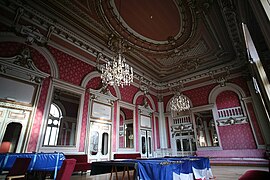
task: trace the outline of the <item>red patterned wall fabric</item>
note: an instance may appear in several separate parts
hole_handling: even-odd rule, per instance
[[[171,148],[171,144],[170,133],[169,121],[168,117],[165,118],[166,130],[167,140],[168,148]]]
[[[139,89],[136,87],[132,85],[128,86],[123,87],[125,88],[119,87],[123,102],[124,101],[132,104],[134,96]]]
[[[116,137],[117,129],[117,110],[118,106],[117,105],[117,101],[115,101],[114,104],[113,116],[112,125],[113,126],[112,129],[112,152],[116,152],[116,142],[117,144],[116,139],[117,135]]]
[[[151,138],[153,145],[154,152],[156,150],[156,146],[155,137],[155,128],[154,130],[155,126],[154,128],[155,119],[152,115],[151,121],[152,125],[153,129],[152,127],[152,132],[151,136],[152,136]]]
[[[47,96],[48,92],[49,84],[50,84],[50,80],[51,79],[47,78],[43,80],[40,96],[39,101],[37,107],[36,113],[34,118],[34,122],[33,124],[31,133],[30,138],[27,149],[28,152],[31,152],[36,151],[36,147],[38,140],[41,126],[43,115],[44,117],[44,109]]]
[[[245,123],[247,124],[238,124],[227,126],[220,126],[218,127],[220,136],[220,140],[222,144],[222,146],[224,150],[237,149],[255,149],[256,147],[255,141],[253,137],[251,129],[249,123]]]
[[[217,84],[212,84],[210,85],[201,87],[186,91],[185,91],[182,93],[186,96],[191,100],[193,107],[200,106],[208,104],[208,98],[211,91]],[[170,100],[173,95],[168,95],[170,96],[166,96],[163,98],[164,104],[164,112],[166,112],[166,107],[169,100]]]
[[[140,139],[139,134],[139,110],[137,106],[136,105],[135,112],[135,125],[134,123],[135,128],[135,132],[134,136],[138,138],[136,139]],[[140,151],[140,147],[139,142],[140,141],[136,140],[136,150],[137,152]]]
[[[259,127],[259,125],[256,117],[255,114],[252,104],[253,103],[247,103],[247,108],[251,119],[250,119],[252,122],[253,126],[257,139],[259,145],[264,145],[265,143]]]
[[[246,82],[246,81],[247,80],[242,77],[236,77],[238,78],[230,79],[229,82],[237,84],[240,88],[241,86],[241,89],[245,92],[246,96],[250,96],[250,92],[248,86]]]
[[[96,90],[101,88],[102,87],[101,78],[100,77],[96,77],[92,79],[88,82],[87,87],[88,90],[90,88]]]
[[[166,107],[169,101],[173,96],[174,95],[170,95],[168,96],[164,96],[163,98],[164,108],[164,112],[166,112]]]
[[[88,92],[85,92],[85,96],[84,100],[83,109],[81,129],[79,130],[78,128],[78,132],[81,131],[80,134],[80,140],[79,151],[82,152],[83,152],[85,147],[84,148],[85,144],[86,135],[87,133],[86,134],[87,121],[88,111],[90,95]]]
[[[191,100],[193,107],[200,106],[208,104],[208,101],[209,95],[212,90],[217,84],[212,84],[210,85],[201,87],[190,90],[184,92],[184,96],[185,95]]]
[[[48,47],[49,50],[53,55],[58,65],[60,77],[61,80],[71,83],[75,85],[80,85],[84,77],[88,74],[94,70],[94,67],[67,54],[57,49],[52,47]]]
[[[158,98],[155,96],[151,94],[150,95],[154,102],[156,110],[157,113],[158,111]]]
[[[235,92],[231,91],[227,91],[229,90],[225,91],[224,91],[219,94],[216,99],[216,103],[218,111],[220,109],[224,109],[229,108],[241,106],[240,101],[238,96]]]
[[[114,90],[113,86],[109,86],[108,88],[111,93],[114,97],[118,97],[117,96],[115,89]]]
[[[156,124],[155,122],[156,126],[156,130],[155,128],[156,134],[156,139],[157,143],[156,141],[157,145],[157,149],[160,149],[160,138],[159,125],[159,121],[158,117],[155,117]]]
[[[49,74],[51,73],[50,67],[47,61],[44,56],[43,56],[35,49],[25,44],[23,44],[15,42],[3,42],[5,43],[0,43],[0,56],[5,57],[12,57],[21,53],[23,49],[28,48],[30,49],[30,53],[35,66],[40,70]]]

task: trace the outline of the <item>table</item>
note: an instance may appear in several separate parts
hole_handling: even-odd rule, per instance
[[[112,176],[114,172],[116,176],[116,179],[118,180],[118,173],[119,171],[123,171],[122,179],[124,179],[125,175],[126,172],[129,180],[130,180],[130,171],[133,170],[134,172],[133,176],[135,180],[136,175],[137,163],[133,161],[123,160],[112,160],[110,161],[102,161],[92,162],[91,170],[90,175],[97,175],[102,174],[111,173],[110,179],[112,179]]]
[[[50,172],[54,173],[54,180],[56,177],[57,172],[61,167],[62,163],[65,158],[64,154],[59,152],[55,152],[53,153],[6,153],[0,154],[0,174],[4,171],[9,171],[13,165],[16,159],[17,158],[21,157],[22,158],[31,158],[31,162],[28,169],[28,172],[32,173],[33,172]]]
[[[129,174],[130,170],[134,170],[134,176],[133,174],[134,179],[143,179],[148,180],[153,179],[158,180],[158,179],[162,180],[187,179],[191,180],[192,179],[209,179],[214,177],[211,170],[210,163],[209,159],[204,157],[196,157],[194,156],[190,157],[182,157],[160,158],[145,159],[129,160],[117,160],[93,162],[92,165],[91,175],[95,175],[107,173],[111,173],[111,179],[114,172],[118,180],[118,172],[123,171],[122,179],[124,178],[126,171],[129,179],[130,179]]]

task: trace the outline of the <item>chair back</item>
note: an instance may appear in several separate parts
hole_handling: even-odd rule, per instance
[[[11,143],[12,142],[5,141],[1,143],[0,148],[0,153],[8,153],[10,149]]]
[[[63,162],[61,167],[57,174],[56,179],[57,180],[66,180],[70,179],[70,178],[72,174],[76,163],[76,159],[65,159]]]
[[[27,171],[31,161],[31,158],[16,158],[16,159],[8,173],[7,176],[8,177],[16,176],[21,175],[25,175]]]

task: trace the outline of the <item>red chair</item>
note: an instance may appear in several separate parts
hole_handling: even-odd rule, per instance
[[[0,148],[0,153],[8,153],[10,149],[11,143],[12,142],[5,141],[1,143]]]
[[[57,180],[69,180],[72,174],[76,163],[76,159],[65,159],[63,162],[61,167],[57,174],[56,179]]]
[[[16,158],[16,159],[12,167],[9,171],[6,177],[6,180],[19,179],[25,179],[26,173],[31,161],[31,158]]]

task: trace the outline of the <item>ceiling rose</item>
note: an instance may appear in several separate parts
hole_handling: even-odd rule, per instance
[[[123,37],[138,48],[144,49],[148,51],[159,52],[167,52],[185,44],[193,34],[194,23],[193,10],[186,0],[180,2],[172,0],[161,1],[151,0],[131,0],[127,1],[115,0],[110,1],[102,1],[101,3],[104,14],[109,27],[111,27],[113,31],[115,31],[122,37]]]

